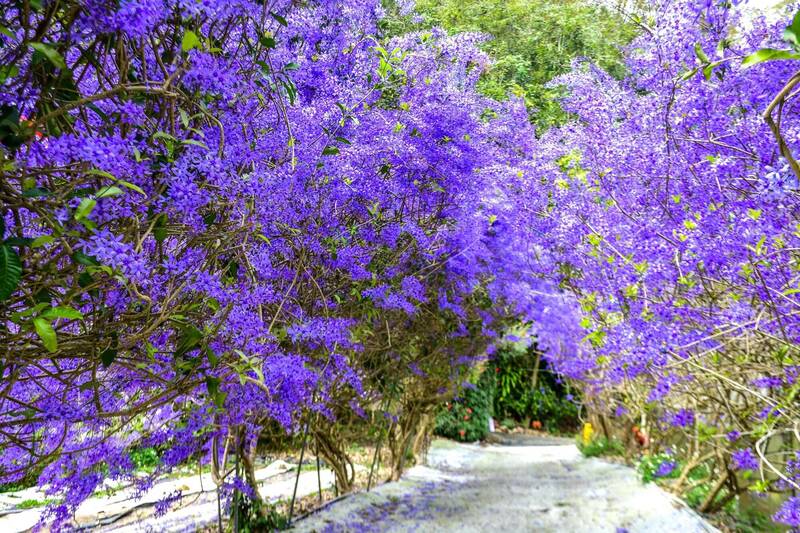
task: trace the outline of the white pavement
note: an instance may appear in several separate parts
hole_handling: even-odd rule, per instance
[[[195,531],[200,527],[216,523],[218,514],[216,487],[210,474],[197,475],[161,480],[141,498],[135,499],[132,488],[123,488],[108,496],[92,497],[79,507],[76,517],[75,529],[109,532],[172,532]],[[30,531],[39,522],[43,509],[39,508],[16,511],[15,506],[28,499],[44,501],[46,497],[34,488],[16,493],[0,494],[0,532],[6,533]],[[257,470],[256,477],[261,484],[260,493],[265,500],[273,502],[291,499],[296,476],[296,466],[282,461],[276,461],[264,468]],[[318,492],[317,470],[301,471],[297,494],[298,499]],[[181,493],[181,499],[171,506],[170,510],[162,516],[154,517],[154,505],[177,492]],[[320,475],[323,490],[333,486],[334,476],[330,470],[322,469]]]
[[[428,457],[428,466],[417,466],[408,471],[400,482],[382,485],[369,493],[359,493],[337,502],[295,524],[298,531],[383,531],[468,532],[525,532],[697,533],[717,531],[680,501],[653,484],[643,485],[632,468],[596,459],[585,459],[574,445],[561,442],[550,446],[524,446],[468,445],[439,440],[434,442]]]

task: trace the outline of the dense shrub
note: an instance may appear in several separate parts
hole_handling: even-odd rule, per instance
[[[571,72],[551,82],[568,88],[562,107],[578,119],[566,127],[554,128],[540,138],[531,183],[541,194],[525,196],[529,203],[515,224],[528,225],[539,254],[530,267],[574,295],[577,314],[564,322],[579,325],[574,344],[541,335],[540,345],[553,369],[584,383],[584,402],[607,419],[643,429],[656,453],[668,447],[683,466],[674,486],[705,512],[721,511],[736,497],[750,491],[776,493],[785,501],[775,520],[800,527],[800,477],[796,425],[800,412],[796,399],[800,374],[800,329],[797,275],[800,246],[800,166],[797,157],[800,123],[796,95],[800,25],[793,6],[771,19],[751,15],[745,2],[640,2],[641,11],[630,14],[642,30],[626,51],[627,74],[620,81],[592,62],[576,62]],[[688,473],[702,463],[711,481],[705,489],[688,480]],[[765,477],[743,475],[763,468]]]
[[[494,415],[499,421],[510,418],[526,426],[533,421],[538,421],[543,429],[552,432],[572,433],[577,429],[579,422],[578,418],[579,402],[576,391],[571,391],[567,384],[550,370],[540,351],[534,345],[529,347],[526,343],[505,343],[494,352],[478,385],[488,389],[492,397]]]
[[[489,387],[479,385],[466,387],[457,398],[445,403],[436,416],[435,434],[458,441],[471,442],[482,440],[488,434],[489,424],[489,419],[492,415],[492,399]]]
[[[336,472],[339,489],[349,489],[353,476],[343,440],[357,434],[387,435],[395,476],[420,427],[440,400],[452,392],[515,310],[502,302],[525,300],[518,276],[491,267],[514,240],[512,231],[501,231],[493,211],[518,177],[514,163],[522,158],[513,137],[534,137],[519,102],[498,103],[481,96],[475,88],[488,61],[475,36],[450,36],[440,30],[386,39],[379,32],[379,0],[251,1],[116,0],[43,2],[0,0],[0,484],[15,483],[38,471],[37,482],[64,502],[49,511],[58,528],[107,478],[134,483],[144,492],[156,477],[188,461],[204,461],[225,493],[250,494],[249,509],[266,520],[268,511],[259,500],[253,468],[260,448],[301,445],[311,439]],[[157,464],[139,454],[152,447],[160,451]],[[145,458],[153,476],[135,475]],[[242,470],[231,475],[234,456]]]

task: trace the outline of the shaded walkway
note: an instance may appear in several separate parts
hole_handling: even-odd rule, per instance
[[[400,482],[383,485],[369,493],[361,493],[339,501],[295,524],[298,531],[414,531],[503,532],[507,531],[598,532],[676,532],[685,533],[717,531],[678,500],[652,484],[642,485],[633,469],[601,460],[584,458],[571,443],[541,440],[510,445],[466,445],[440,440],[434,442],[428,457],[428,466],[418,466],[411,469]]]

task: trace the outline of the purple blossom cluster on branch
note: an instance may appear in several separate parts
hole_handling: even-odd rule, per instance
[[[491,303],[523,299],[516,271],[495,272],[492,266],[516,240],[495,225],[498,193],[520,182],[511,162],[525,158],[513,141],[534,138],[521,103],[500,104],[479,96],[474,87],[488,61],[476,35],[447,36],[443,31],[407,35],[383,46],[376,35],[381,3],[341,0],[204,1],[156,0],[37,2],[6,0],[0,4],[1,157],[0,208],[3,272],[0,333],[0,483],[11,483],[33,475],[60,501],[47,517],[61,525],[107,478],[132,482],[144,491],[157,475],[189,461],[210,462],[215,480],[229,488],[255,487],[254,459],[268,434],[313,434],[321,453],[335,463],[341,453],[325,432],[337,420],[383,405],[403,436],[449,391],[451,395],[494,334],[493,324],[514,311]],[[161,459],[153,477],[136,477],[131,451],[154,447]],[[233,480],[230,456],[241,458],[244,474]],[[336,473],[342,487],[348,482],[346,468]],[[406,453],[398,444],[399,469]]]
[[[579,323],[578,345],[565,343],[563,335],[539,334],[546,356],[559,372],[584,382],[588,397],[601,412],[612,413],[623,407],[631,423],[645,425],[658,441],[682,443],[686,473],[703,461],[712,463],[711,474],[720,483],[700,510],[712,511],[747,488],[749,482],[730,474],[728,467],[753,469],[761,461],[771,477],[759,490],[798,490],[797,480],[783,480],[785,462],[797,445],[798,411],[796,377],[800,341],[798,253],[800,249],[800,169],[796,161],[800,128],[795,87],[798,79],[796,6],[788,6],[779,22],[747,15],[727,2],[655,2],[633,19],[641,31],[626,50],[628,75],[618,80],[586,61],[576,61],[572,72],[552,81],[567,88],[564,109],[575,117],[571,124],[550,130],[535,141],[525,189],[530,191],[503,220],[510,227],[527,227],[536,254],[528,270],[557,283],[574,298]],[[751,448],[736,452],[724,435],[736,435],[736,446]],[[796,501],[775,517],[786,522]],[[553,323],[536,324],[547,331]]]

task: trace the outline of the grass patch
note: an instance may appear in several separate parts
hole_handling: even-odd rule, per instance
[[[581,453],[586,457],[619,456],[624,455],[624,447],[619,441],[612,439],[607,439],[604,437],[600,437],[592,439],[587,445],[580,441],[576,444]]]
[[[58,503],[59,500],[55,499],[47,499],[43,500],[31,499],[26,499],[16,505],[16,509],[32,509],[42,507],[53,504]]]

